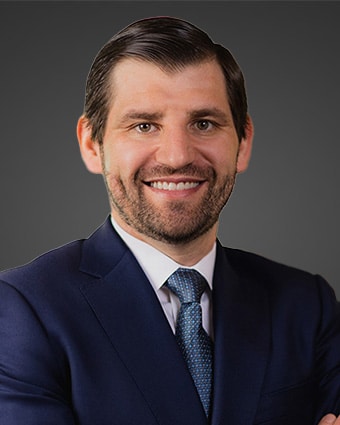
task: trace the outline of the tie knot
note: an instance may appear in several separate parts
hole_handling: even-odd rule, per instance
[[[206,287],[207,283],[205,279],[198,271],[191,269],[179,268],[169,277],[165,285],[174,293],[177,295],[181,303],[195,302],[199,303],[202,295]]]

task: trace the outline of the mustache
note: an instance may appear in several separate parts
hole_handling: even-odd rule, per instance
[[[183,177],[195,177],[201,179],[208,179],[215,178],[216,174],[215,170],[211,167],[201,167],[192,164],[188,164],[184,166],[179,168],[174,168],[172,167],[159,165],[151,168],[142,168],[138,170],[135,176],[136,181],[138,179],[142,180],[160,178],[168,177],[177,175]]]

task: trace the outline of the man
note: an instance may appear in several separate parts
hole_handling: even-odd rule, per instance
[[[229,51],[211,41],[207,35],[187,22],[171,18],[153,18],[135,23],[120,32],[101,49],[92,66],[87,83],[84,115],[79,119],[77,131],[82,157],[90,172],[103,174],[111,205],[111,217],[88,239],[75,242],[44,255],[24,267],[1,273],[0,298],[0,424],[5,425],[114,425],[122,425],[279,424],[339,424],[340,400],[340,329],[339,310],[332,290],[322,278],[272,262],[249,253],[223,248],[216,240],[218,217],[233,188],[236,174],[246,170],[251,154],[253,127],[248,113],[242,73]]]

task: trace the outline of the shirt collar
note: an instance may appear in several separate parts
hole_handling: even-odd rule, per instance
[[[174,271],[183,266],[173,260],[155,248],[144,242],[132,236],[120,227],[111,216],[111,221],[114,228],[134,255],[150,282],[156,290],[160,289],[164,283]],[[194,269],[201,273],[206,279],[211,290],[212,288],[213,277],[216,255],[216,241],[210,252],[197,263],[190,267],[185,267]]]

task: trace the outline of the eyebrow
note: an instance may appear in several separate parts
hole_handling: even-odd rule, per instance
[[[229,115],[224,112],[223,110],[213,107],[211,108],[205,108],[192,111],[188,114],[191,119],[201,119],[206,117],[210,117],[215,118],[220,121],[222,125],[227,125],[231,122]]]
[[[211,117],[216,119],[220,121],[222,125],[228,125],[231,120],[228,114],[227,114],[222,110],[215,107],[196,109],[187,113],[190,120],[201,119]],[[163,118],[164,114],[159,112],[149,112],[143,111],[131,110],[122,116],[120,120],[120,124],[124,124],[132,120],[140,120],[148,122],[151,122],[159,120]]]
[[[122,124],[132,120],[142,120],[147,122],[152,121],[150,122],[155,121],[161,119],[163,116],[163,114],[158,112],[152,113],[145,112],[132,110],[133,111],[129,111],[121,117],[120,122]]]

